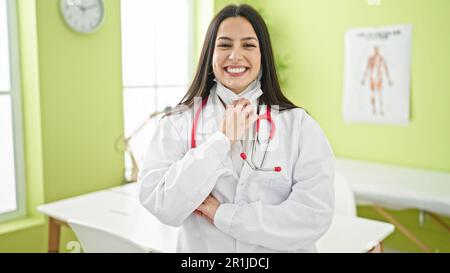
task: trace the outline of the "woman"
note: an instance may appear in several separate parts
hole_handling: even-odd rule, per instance
[[[181,226],[177,248],[179,252],[315,252],[315,243],[328,229],[332,219],[334,203],[333,180],[334,169],[333,165],[334,157],[329,144],[318,124],[302,109],[298,108],[283,95],[278,82],[268,30],[261,16],[249,5],[232,5],[226,7],[217,14],[211,23],[206,35],[197,71],[192,84],[181,103],[182,108],[161,119],[157,132],[152,139],[139,177],[141,182],[140,200],[143,206],[163,223],[173,226]]]

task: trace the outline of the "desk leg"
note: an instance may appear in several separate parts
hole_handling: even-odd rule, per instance
[[[58,253],[59,251],[60,238],[60,234],[61,226],[58,221],[51,217],[49,217],[49,232],[48,251],[50,253]]]
[[[373,206],[376,211],[384,217],[390,222],[395,225],[395,227],[399,229],[400,233],[401,232],[408,238],[420,247],[424,252],[431,253],[431,249],[425,244],[421,241],[410,231],[405,227],[391,215],[389,213],[379,206],[374,204]]]
[[[384,252],[384,248],[382,242],[381,242],[368,251],[368,253],[382,253]]]

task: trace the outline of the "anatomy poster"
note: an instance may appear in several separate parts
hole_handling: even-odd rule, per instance
[[[347,31],[345,39],[345,71],[344,92],[343,111],[344,119],[348,122],[360,122],[390,124],[408,125],[409,121],[410,91],[410,61],[412,30],[411,25],[398,25],[375,28],[358,28]]]

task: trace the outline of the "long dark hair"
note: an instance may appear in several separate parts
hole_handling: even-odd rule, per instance
[[[251,24],[256,33],[259,42],[261,54],[261,67],[262,71],[261,86],[263,93],[260,98],[259,104],[274,105],[279,105],[279,111],[298,107],[284,96],[281,90],[277,75],[272,47],[268,30],[266,25],[262,17],[255,9],[250,6],[245,4],[239,5],[229,5],[224,8],[214,17],[209,26],[205,37],[197,69],[193,80],[187,92],[179,104],[190,107],[193,105],[195,97],[205,98],[209,95],[210,89],[215,85],[212,67],[212,62],[217,34],[220,24],[226,19],[232,17],[242,17],[247,19]]]

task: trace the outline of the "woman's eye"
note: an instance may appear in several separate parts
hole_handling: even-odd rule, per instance
[[[218,47],[224,48],[228,48],[232,46],[228,44],[219,44]]]
[[[256,46],[252,44],[244,44],[244,47],[247,48],[253,48],[251,47],[255,48]]]

